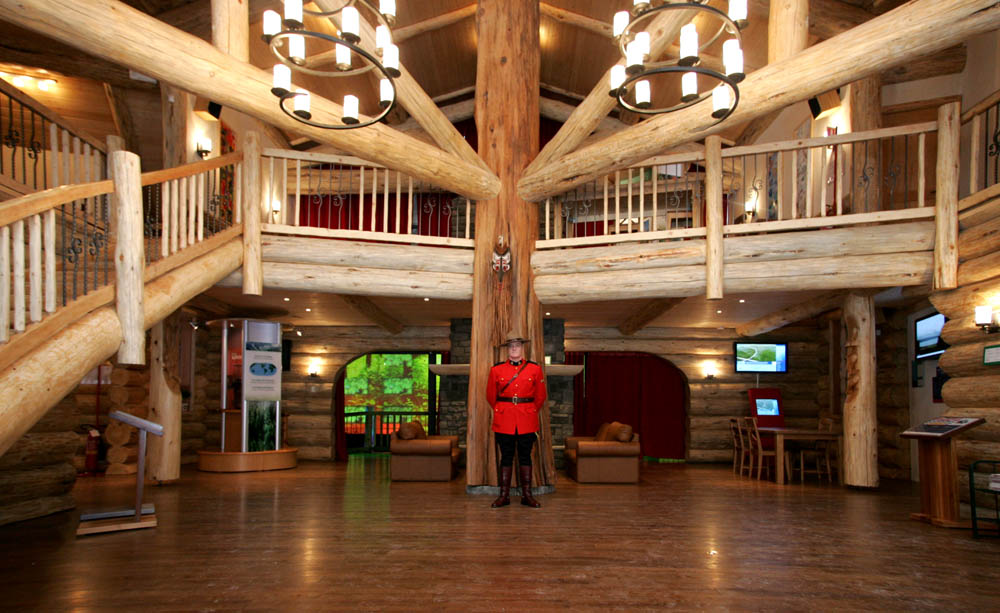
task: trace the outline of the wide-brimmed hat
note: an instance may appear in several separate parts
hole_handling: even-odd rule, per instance
[[[524,337],[524,335],[519,331],[510,331],[507,335],[504,341],[498,346],[506,346],[513,342],[518,341],[524,344],[532,342],[529,339]]]

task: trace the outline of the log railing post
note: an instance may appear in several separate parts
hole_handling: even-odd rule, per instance
[[[148,419],[160,424],[163,428],[163,435],[150,440],[147,453],[146,478],[156,482],[174,481],[180,478],[182,408],[180,383],[175,373],[178,351],[176,340],[177,334],[176,326],[161,321],[151,328],[151,355],[149,409]],[[167,319],[176,323],[176,316]]]
[[[712,134],[705,139],[706,173],[705,177],[706,207],[706,299],[721,299],[723,295],[723,260],[724,256],[723,239],[722,167],[721,146],[721,137]]]
[[[847,329],[846,352],[846,394],[844,402],[843,427],[844,454],[842,459],[845,483],[850,486],[863,487],[877,487],[879,482],[878,469],[878,451],[875,336],[874,297],[852,294],[845,297],[842,309],[844,323]]]
[[[112,153],[112,178],[115,187],[114,198],[118,229],[115,245],[116,293],[116,308],[122,329],[123,338],[118,354],[118,361],[123,364],[145,364],[145,335],[143,298],[145,261],[143,238],[143,221],[140,160],[136,154],[124,151]]]
[[[263,284],[261,238],[261,211],[263,195],[260,168],[262,152],[259,133],[247,132],[242,174],[243,184],[243,209],[242,213],[244,257],[243,266],[243,294],[261,295]]]
[[[934,290],[953,289],[957,287],[958,262],[958,208],[960,145],[960,102],[953,102],[939,107],[938,120],[938,144],[936,174],[935,246],[934,255]]]

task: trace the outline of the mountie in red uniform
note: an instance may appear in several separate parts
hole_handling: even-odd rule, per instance
[[[507,434],[527,434],[539,431],[538,409],[544,405],[546,398],[546,389],[542,369],[537,363],[525,360],[514,362],[508,360],[497,364],[491,368],[487,384],[487,400],[494,410],[492,431]]]

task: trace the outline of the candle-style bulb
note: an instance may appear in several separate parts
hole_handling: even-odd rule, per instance
[[[303,89],[297,89],[294,98],[294,114],[304,119],[311,119],[310,104],[310,96],[309,92]]]
[[[291,69],[287,66],[283,64],[276,64],[273,68],[273,79],[271,92],[275,95],[280,97],[288,94],[291,89]]]
[[[692,66],[697,64],[699,60],[699,45],[697,28],[693,23],[689,23],[681,28],[680,37],[680,55],[679,64],[683,66]]]
[[[360,41],[360,16],[358,10],[352,6],[345,6],[341,12],[341,27],[342,25],[341,36],[347,41],[355,44]]]
[[[342,119],[343,123],[351,125],[359,123],[358,117],[359,109],[359,102],[356,96],[348,94],[344,98],[343,110],[344,112]]]

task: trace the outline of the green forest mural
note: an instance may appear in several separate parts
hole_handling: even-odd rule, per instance
[[[388,416],[376,419],[375,426],[379,434],[389,434],[397,428],[399,423],[418,420],[428,429],[428,385],[430,356],[426,354],[369,354],[358,358],[347,365],[344,384],[345,390],[345,431],[349,434],[364,434],[365,415],[350,415],[363,412],[369,409],[376,413],[419,413],[415,415]],[[435,362],[440,363],[440,356],[435,354]],[[440,380],[435,377],[435,385],[439,386]]]

